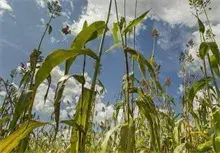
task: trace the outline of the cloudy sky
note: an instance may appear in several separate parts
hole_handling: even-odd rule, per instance
[[[180,52],[185,50],[185,44],[192,38],[195,42],[195,46],[199,45],[199,39],[197,29],[196,21],[188,4],[188,0],[138,0],[138,15],[150,9],[152,9],[147,20],[138,28],[137,43],[137,49],[147,57],[150,57],[152,49],[152,38],[151,33],[155,27],[159,32],[159,37],[156,49],[156,58],[161,66],[161,71],[160,78],[163,83],[166,77],[171,77],[172,81],[172,85],[168,92],[178,100],[178,91],[181,83],[181,79],[178,74],[180,70],[180,67],[178,59]],[[38,44],[46,24],[49,19],[49,15],[46,4],[46,0],[0,0],[0,76],[4,78],[8,77],[11,70],[18,67],[21,62],[27,62],[30,53]],[[53,28],[51,35],[47,35],[42,45],[42,50],[44,57],[55,49],[60,48],[68,48],[76,33],[80,31],[85,20],[89,23],[99,20],[105,20],[108,6],[108,0],[59,0],[62,7],[62,15],[53,20],[51,24]],[[122,77],[124,73],[124,63],[122,50],[115,49],[110,52],[104,54],[102,61],[102,67],[100,79],[106,87],[107,92],[100,100],[101,105],[109,101],[113,103],[121,88]],[[212,9],[208,11],[215,35],[218,41],[220,37],[220,21],[219,17],[220,11],[220,0],[211,0],[210,6]],[[80,88],[76,81],[72,80],[69,87],[66,91],[67,101],[75,102],[80,93]],[[135,0],[127,0],[127,19],[131,21],[134,17],[134,8]],[[53,70],[54,86],[63,72],[63,65]],[[72,68],[72,73],[81,73],[82,63],[82,59],[79,58]],[[64,36],[61,32],[62,27],[67,24],[71,26],[72,35]],[[105,50],[114,44],[110,33],[105,41]],[[88,78],[88,83],[93,73],[93,65],[90,60],[87,68]],[[54,88],[52,88],[48,99],[48,109],[52,109],[52,105]],[[97,52],[100,39],[89,44],[93,51]],[[35,109],[44,109],[42,100],[38,97]],[[115,9],[113,8],[111,13],[110,28],[115,19]],[[118,0],[119,12],[123,13],[123,0]],[[199,68],[197,59],[191,69],[195,71]],[[196,47],[189,51],[196,59]],[[40,88],[43,90],[45,88],[43,84]],[[64,107],[70,109],[67,103]],[[71,91],[76,93],[72,95]],[[68,112],[64,111],[64,115]],[[74,86],[74,90],[69,90],[73,88]]]

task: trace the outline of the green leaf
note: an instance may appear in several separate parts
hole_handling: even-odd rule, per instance
[[[93,40],[97,38],[103,34],[101,33],[103,33],[106,26],[105,22],[103,21],[97,21],[93,23],[87,27],[84,28],[75,38],[70,47],[70,48],[74,48],[75,47],[81,49],[79,48],[84,48],[84,47],[88,42]],[[75,59],[76,58],[71,58],[66,61],[65,74],[68,74],[70,68],[72,64]]]
[[[146,16],[150,11],[149,9],[148,11],[144,13],[140,16],[129,23],[125,28],[122,33],[125,34],[130,31],[136,26],[142,22]]]
[[[205,32],[205,27],[202,21],[197,17],[198,21],[199,29],[200,32],[204,34]]]
[[[21,125],[17,130],[6,138],[0,141],[0,152],[5,153],[9,153],[18,146],[21,141],[22,140],[29,135],[29,133],[33,131],[34,129],[45,125],[49,123],[45,123],[36,121],[27,121]]]
[[[211,67],[217,76],[220,77],[220,73],[218,63],[214,55],[213,55],[210,57]]]
[[[209,47],[206,42],[202,42],[199,48],[199,52],[200,58],[204,60],[205,56],[208,54],[209,48]]]
[[[118,32],[119,28],[118,23],[113,23],[113,30],[112,28],[113,37],[115,44],[118,44],[119,43]]]
[[[219,65],[220,65],[220,55],[218,47],[219,46],[215,43],[217,42],[209,42],[208,45],[210,49],[215,57]]]
[[[37,88],[49,75],[53,68],[65,61],[71,58],[75,58],[79,56],[80,55],[87,55],[95,59],[98,59],[97,55],[90,50],[88,49],[81,49],[73,48],[70,50],[66,50],[60,49],[53,52],[49,55],[47,57],[40,68],[39,69],[36,75],[35,80],[35,88]]]

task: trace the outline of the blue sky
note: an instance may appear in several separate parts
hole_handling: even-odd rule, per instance
[[[178,59],[180,52],[185,50],[185,44],[193,37],[197,46],[198,35],[196,25],[196,21],[190,13],[190,9],[186,0],[164,0],[160,1],[156,0],[138,0],[138,15],[151,8],[152,8],[149,18],[138,28],[137,43],[137,49],[149,58],[151,54],[152,46],[152,38],[151,33],[154,28],[158,29],[160,35],[158,39],[156,50],[156,58],[161,66],[160,80],[163,82],[167,76],[172,78],[172,84],[168,92],[178,100],[178,89],[181,83],[181,78],[177,76],[180,69]],[[0,5],[0,76],[6,79],[9,75],[10,71],[20,65],[20,62],[26,63],[31,52],[38,44],[47,22],[49,18],[49,14],[45,4],[45,0],[1,0]],[[104,20],[106,16],[108,1],[100,0],[60,0],[63,10],[63,15],[53,20],[51,24],[53,28],[52,34],[46,36],[42,45],[42,50],[44,57],[57,48],[68,48],[75,35],[82,27],[82,23],[86,20],[90,23],[96,20]],[[102,62],[102,69],[100,79],[108,90],[104,97],[105,102],[114,100],[118,94],[121,87],[122,77],[124,74],[124,59],[122,51],[119,49],[115,49],[103,55]],[[134,15],[134,1],[129,0],[127,6],[127,18],[132,19]],[[60,31],[65,24],[71,25],[72,35],[70,36],[64,36]],[[79,58],[72,68],[72,73],[80,73],[81,71],[82,59]],[[218,37],[219,32],[218,28],[220,22],[217,16],[213,15],[211,19]],[[105,47],[106,49],[113,45],[113,40],[110,34],[106,37]],[[212,4],[213,8],[211,13],[218,13],[219,9],[217,4],[219,4],[219,0],[213,0]],[[97,52],[100,40],[98,40],[87,45]],[[93,65],[90,60],[86,70],[91,78],[92,75]],[[115,19],[114,10],[113,8],[110,24]],[[190,51],[192,55],[196,56],[196,48]],[[122,5],[123,0],[118,0],[120,9]],[[119,12],[123,12],[122,8]],[[61,71],[63,67],[61,64]]]

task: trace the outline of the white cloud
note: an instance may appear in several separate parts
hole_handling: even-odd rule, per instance
[[[7,0],[1,0],[0,3],[0,16],[3,15],[4,11],[7,11],[5,10],[9,11],[13,11],[13,10],[9,4],[8,4]]]
[[[192,16],[190,7],[187,0],[159,0],[161,1],[153,0],[139,0],[138,3],[138,15],[152,8],[151,12],[149,13],[152,19],[160,20],[168,23],[171,25],[179,25],[177,24],[185,25],[190,27],[195,26],[197,21],[196,21],[194,17]],[[107,16],[108,6],[108,1],[106,0],[105,1],[101,0],[88,0],[88,2],[87,6],[83,12],[82,13],[79,20],[74,22],[73,27],[74,30],[75,28],[75,32],[79,32],[79,31],[83,24],[86,19],[89,23],[99,20],[105,20],[106,16]],[[212,0],[210,7],[213,7],[209,14],[212,14],[212,17],[210,17],[211,22],[219,22],[218,14],[220,13],[220,1],[218,0]],[[127,9],[127,18],[131,20],[134,16],[134,7],[135,1],[131,1],[129,0],[126,5]],[[123,0],[117,0],[120,15],[123,15]],[[115,9],[113,4],[112,8],[110,24],[112,24],[115,19]]]

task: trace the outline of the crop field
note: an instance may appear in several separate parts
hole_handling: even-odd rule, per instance
[[[192,39],[185,43],[185,50],[178,55],[179,73],[181,81],[181,94],[177,96],[170,92],[173,85],[172,78],[166,75],[165,79],[161,79],[166,69],[157,57],[160,53],[157,49],[159,48],[160,36],[164,32],[154,28],[148,31],[151,47],[147,55],[138,46],[139,42],[145,42],[139,36],[143,32],[144,26],[154,8],[148,9],[138,14],[140,0],[105,0],[106,12],[104,20],[97,20],[93,22],[85,20],[81,26],[79,32],[73,34],[72,28],[66,23],[60,30],[52,25],[64,16],[62,1],[49,0],[44,7],[44,13],[50,14],[48,21],[42,21],[44,30],[33,49],[28,56],[26,63],[24,61],[6,77],[0,75],[0,153],[120,153],[220,153],[220,63],[220,54],[217,40],[213,31],[211,8],[211,0],[185,0],[190,9],[191,17],[194,21],[199,43]],[[121,84],[116,86],[121,88],[113,91],[118,92],[116,97],[112,96],[108,103],[101,103],[108,91],[105,85],[109,80],[111,84],[111,79],[102,82],[101,80],[111,74],[109,78],[115,79],[116,70],[111,72],[103,65],[107,56],[115,56],[114,51],[121,52],[120,60],[124,64],[119,66],[123,75],[120,79]],[[60,31],[64,37],[72,38],[67,47],[63,45],[47,53],[44,52],[44,43],[54,31]],[[133,18],[127,17],[128,9],[126,3],[129,3],[133,1]],[[197,59],[198,72],[192,72],[189,65]],[[37,107],[48,111],[50,115],[42,116],[36,111]],[[79,95],[74,103],[68,100],[68,94],[72,95],[77,93]],[[55,70],[63,71],[58,79],[54,79],[53,74]],[[71,112],[64,117],[63,108]],[[0,16],[1,14],[1,4],[8,1],[0,0]],[[193,47],[195,51],[194,56],[189,52]],[[75,73],[71,70],[77,67],[79,73]],[[166,41],[168,47],[173,42]],[[71,86],[71,82],[75,82],[76,86]],[[109,45],[110,37],[113,43]],[[110,65],[115,61],[108,61]],[[99,117],[104,113],[106,117]],[[196,42],[198,47],[194,47]]]

